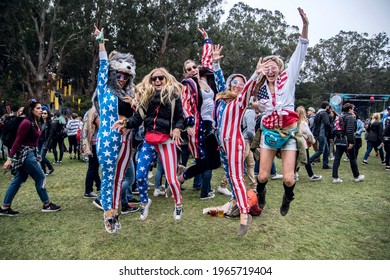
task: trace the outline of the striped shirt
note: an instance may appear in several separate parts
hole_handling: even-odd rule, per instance
[[[69,120],[66,126],[67,130],[68,130],[67,134],[68,136],[72,136],[77,135],[77,132],[80,127],[81,130],[81,126],[80,123],[78,119],[72,119],[70,120]]]

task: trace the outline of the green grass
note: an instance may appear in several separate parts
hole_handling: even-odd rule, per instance
[[[18,259],[45,260],[52,259],[79,260],[94,259],[113,260],[130,259],[166,260],[181,259],[186,260],[233,259],[245,260],[258,259],[289,260],[390,260],[390,199],[389,190],[390,173],[385,171],[378,158],[371,156],[367,166],[361,166],[361,158],[365,148],[363,147],[358,160],[360,172],[366,176],[366,181],[362,183],[354,183],[348,162],[341,161],[340,177],[345,181],[341,184],[332,184],[331,170],[321,170],[321,163],[314,166],[315,173],[325,177],[319,182],[310,182],[303,167],[300,172],[300,179],[296,184],[295,198],[287,216],[282,217],[279,212],[283,190],[281,180],[269,181],[268,188],[266,209],[260,217],[255,217],[246,236],[242,239],[236,236],[240,221],[203,215],[202,209],[211,206],[221,205],[229,201],[225,195],[217,194],[215,200],[199,201],[199,192],[191,190],[192,180],[186,183],[187,190],[183,191],[184,214],[181,221],[175,223],[172,216],[174,201],[163,197],[153,197],[153,188],[148,192],[153,201],[148,218],[142,222],[138,220],[139,212],[121,216],[122,229],[115,234],[109,235],[104,229],[102,212],[92,205],[93,200],[83,198],[85,174],[88,165],[76,160],[69,160],[66,153],[63,166],[55,166],[55,172],[47,178],[47,189],[52,201],[62,206],[62,211],[55,213],[41,213],[41,203],[37,195],[31,178],[24,184],[13,201],[12,208],[22,213],[17,217],[0,217],[0,260]],[[8,173],[0,177],[0,197],[3,198],[12,176]],[[222,168],[213,173],[212,187],[217,188],[223,173]],[[280,161],[276,160],[277,166],[280,171]],[[47,156],[52,160],[52,153]]]

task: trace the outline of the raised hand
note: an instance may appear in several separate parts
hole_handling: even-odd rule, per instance
[[[209,38],[207,33],[204,28],[198,28],[198,29],[202,35],[204,39],[208,39]]]
[[[298,10],[300,15],[302,19],[302,21],[304,25],[308,25],[309,23],[309,21],[303,9],[299,7]]]
[[[257,75],[261,75],[259,74],[263,73],[263,71],[265,63],[262,63],[262,57],[260,57],[256,67],[256,70],[255,71]]]
[[[213,62],[217,62],[222,58],[225,56],[221,55],[221,53],[223,48],[224,47],[218,44],[216,45],[214,45],[212,58]]]
[[[100,31],[97,27],[95,23],[94,26],[95,30],[93,34],[98,42],[100,43],[104,43],[104,42],[109,40],[107,39],[105,39],[104,36],[104,31],[103,33],[104,28],[103,27]]]
[[[300,15],[302,19],[303,25],[301,35],[302,38],[308,39],[308,29],[309,21],[303,9],[299,7],[298,10]]]

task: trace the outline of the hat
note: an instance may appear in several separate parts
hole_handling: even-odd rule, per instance
[[[309,111],[313,112],[314,113],[315,113],[315,109],[313,107],[309,107],[308,110]]]
[[[238,76],[242,78],[244,81],[245,84],[247,81],[246,77],[244,75],[240,74],[232,74],[227,78],[226,82],[226,86],[229,91],[230,89],[230,85],[233,79]]]
[[[390,110],[390,106],[389,106],[385,109]]]
[[[48,111],[48,107],[44,105],[40,107],[42,108],[40,109],[47,111]]]

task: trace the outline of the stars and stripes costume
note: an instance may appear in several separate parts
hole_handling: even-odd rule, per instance
[[[148,173],[152,165],[157,159],[157,154],[159,154],[166,178],[170,186],[176,205],[181,205],[182,203],[180,184],[177,179],[177,150],[176,145],[170,136],[169,139],[160,144],[152,145],[148,143],[144,140],[137,156],[136,177],[136,181],[140,196],[141,203],[148,203]],[[146,132],[155,130],[165,134],[170,133],[170,129],[183,129],[183,116],[181,100],[179,95],[174,96],[176,97],[174,109],[170,103],[165,104],[160,103],[160,92],[155,92],[149,104],[144,117],[141,116],[139,110],[127,121],[126,128],[130,128],[139,127],[143,121]],[[172,113],[172,109],[174,110],[172,122],[170,117]]]
[[[237,199],[237,204],[240,209],[240,213],[248,214],[250,207],[248,203],[246,187],[244,179],[244,163],[245,141],[242,135],[241,128],[242,119],[246,109],[249,104],[250,97],[256,85],[257,76],[255,73],[246,84],[241,93],[233,100],[227,103],[223,99],[219,99],[216,104],[216,110],[215,114],[217,125],[218,136],[221,146],[220,152],[225,173],[228,179],[230,184],[233,188],[233,198]],[[219,67],[214,67],[214,74],[218,92],[226,91],[226,86],[222,71]]]
[[[264,111],[265,115],[262,120],[262,125],[269,129],[274,129],[275,127],[279,127],[283,128],[295,123],[299,120],[298,114],[294,111],[295,101],[295,85],[298,79],[300,69],[307,52],[308,40],[303,38],[300,38],[295,50],[289,61],[288,66],[277,78],[275,85],[275,95],[272,95],[266,80],[260,87],[257,93],[257,98],[260,111]]]
[[[101,197],[102,206],[105,211],[112,209],[118,209],[120,201],[122,183],[131,157],[131,130],[126,130],[123,135],[116,130],[111,129],[112,125],[119,119],[118,104],[118,98],[110,89],[108,85],[108,75],[109,65],[106,52],[100,52],[100,65],[98,75],[98,81],[96,90],[99,105],[100,125],[98,133],[97,153],[102,172]]]
[[[188,143],[189,149],[192,154],[195,158],[205,158],[204,136],[203,132],[201,110],[202,99],[202,95],[200,90],[200,86],[198,86],[197,81],[191,78],[187,78],[182,81],[184,88],[181,95],[182,99],[184,117],[185,117],[184,127],[193,127],[195,131],[195,135],[192,136],[188,135]],[[212,68],[212,42],[210,39],[206,39],[203,46],[202,51],[202,67]]]

